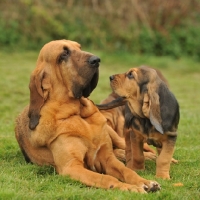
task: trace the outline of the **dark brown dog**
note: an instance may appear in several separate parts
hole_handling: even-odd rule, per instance
[[[125,153],[125,149],[129,148],[129,147],[125,145],[124,132],[125,131],[127,132],[128,130],[124,130],[125,116],[125,105],[123,105],[111,109],[101,110],[101,113],[106,117],[108,125],[112,127],[115,132],[114,131],[112,136],[111,137],[114,145],[116,143],[113,141],[118,141],[122,140],[121,143],[121,145],[115,145],[113,146],[116,157],[120,160],[124,162],[126,162]],[[143,147],[144,149],[144,154],[145,160],[155,160],[157,156],[156,155],[155,151],[146,143],[145,142]],[[112,92],[112,93],[108,95],[109,96],[100,103],[103,104],[103,105],[113,101],[119,98],[120,97],[116,94]],[[113,134],[116,133],[116,135]],[[120,147],[121,149],[118,148]],[[122,139],[123,137],[123,141]]]
[[[125,112],[125,125],[127,129],[131,129],[133,131],[128,131],[125,135],[126,144],[129,148],[126,153],[126,159],[128,167],[135,170],[144,169],[143,143],[146,142],[155,146],[159,149],[159,155],[156,161],[156,176],[166,179],[170,178],[169,172],[175,144],[177,136],[177,129],[179,121],[179,106],[177,101],[173,94],[170,92],[168,87],[163,80],[162,81],[155,70],[147,67],[131,68],[127,73],[110,76],[111,86],[114,92],[122,98],[124,102],[127,102],[127,106]]]
[[[79,44],[75,42],[67,40],[58,40],[46,44],[41,50],[38,58],[36,67],[31,76],[30,81],[30,105],[26,107],[18,117],[16,121],[15,134],[16,132],[16,138],[25,157],[26,161],[42,165],[51,165],[55,167],[58,174],[64,175],[68,175],[73,179],[78,180],[87,185],[102,188],[117,188],[121,190],[128,190],[137,192],[155,191],[161,189],[157,182],[144,179],[128,168],[113,155],[112,142],[109,136],[113,131],[111,127],[107,125],[105,117],[100,112],[96,106],[87,98],[96,86],[98,81],[98,70],[100,59],[90,53],[82,51]]]

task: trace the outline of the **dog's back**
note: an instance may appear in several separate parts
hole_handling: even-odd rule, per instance
[[[29,106],[27,106],[18,116],[16,120],[15,133],[16,138],[18,142],[20,148],[23,154],[26,161],[27,162],[37,163],[39,165],[54,165],[53,157],[51,151],[44,147],[43,148],[35,146],[32,145],[29,139],[31,135],[31,131],[29,128],[29,120],[28,114]]]
[[[119,106],[117,107],[112,109],[106,110],[101,110],[101,113],[106,117],[108,125],[109,125],[117,132],[120,137],[123,137],[124,119],[125,120],[124,116],[124,112],[125,106]],[[101,102],[101,104],[106,104],[114,100],[119,96],[114,93],[110,93],[108,97]]]

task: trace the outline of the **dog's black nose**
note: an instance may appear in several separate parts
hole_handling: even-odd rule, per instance
[[[90,65],[95,67],[99,67],[100,58],[96,56],[91,56],[88,61]]]
[[[113,75],[109,77],[111,82],[113,79],[114,81],[114,76]]]

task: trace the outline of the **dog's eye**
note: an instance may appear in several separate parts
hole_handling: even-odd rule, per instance
[[[134,78],[132,71],[130,71],[127,75],[128,78],[130,79]]]
[[[63,61],[64,60],[65,60],[69,57],[70,53],[70,50],[66,47],[64,47],[63,50],[64,50],[60,55],[58,61],[59,63]]]
[[[62,48],[64,49],[63,55],[68,56],[70,54],[70,50],[66,47]]]

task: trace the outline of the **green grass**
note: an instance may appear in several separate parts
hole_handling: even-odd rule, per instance
[[[114,190],[106,190],[87,187],[78,182],[72,180],[68,177],[59,176],[52,167],[41,167],[34,165],[26,164],[17,144],[14,134],[14,122],[17,115],[29,101],[29,91],[28,86],[30,73],[34,69],[38,52],[14,53],[6,53],[0,52],[0,149],[0,199],[72,199],[76,200],[99,199],[125,200],[132,199],[149,199],[153,200],[157,199],[166,200],[179,199],[184,200],[189,199],[193,200],[200,198],[200,128],[199,124],[200,120],[200,64],[188,58],[183,58],[179,60],[174,60],[168,57],[157,58],[153,57],[118,54],[106,54],[102,52],[95,52],[101,57],[100,78],[98,86],[92,94],[91,98],[95,103],[99,103],[103,99],[110,93],[109,80],[109,76],[116,73],[122,73],[132,67],[139,66],[144,64],[150,66],[160,69],[168,80],[171,89],[177,98],[180,104],[181,120],[179,126],[179,133],[174,158],[179,159],[179,164],[172,164],[171,171],[172,180],[166,180],[156,179],[162,186],[161,192],[144,195]],[[146,162],[146,170],[138,173],[142,176],[148,179],[155,179],[155,162]],[[183,187],[174,187],[173,183],[183,183]]]

